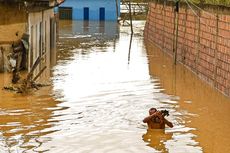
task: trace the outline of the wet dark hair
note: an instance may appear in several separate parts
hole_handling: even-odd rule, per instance
[[[149,111],[155,110],[156,111],[158,110],[155,108],[150,108]]]
[[[167,110],[160,110],[160,112],[161,112],[163,116],[169,116],[169,111]],[[150,107],[149,112],[153,110],[155,110],[156,113],[157,109],[155,108],[151,108]]]

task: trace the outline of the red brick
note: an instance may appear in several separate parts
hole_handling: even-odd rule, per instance
[[[230,23],[230,15],[226,15],[226,22]]]
[[[218,34],[217,36],[217,21],[216,14],[212,15],[202,12],[201,11],[200,30],[200,37],[199,46],[197,46],[198,40],[197,38],[198,30],[196,30],[198,27],[198,19],[191,10],[188,10],[188,18],[186,22],[184,21],[186,18],[185,14],[186,10],[182,9],[179,16],[178,49],[178,59],[182,60],[182,56],[186,56],[184,63],[192,69],[197,69],[199,76],[209,82],[213,82],[214,79],[215,61],[217,61],[218,70],[217,71],[217,86],[221,91],[225,90],[230,95],[230,90],[226,90],[225,88],[230,87],[230,21],[230,15],[220,15],[218,25],[219,25]],[[163,48],[172,55],[172,51],[174,36],[173,37],[174,30],[174,17],[173,8],[170,6],[166,6],[164,11],[160,10],[163,8],[159,3],[155,10],[155,4],[151,2],[150,12],[147,18],[148,20],[146,24],[145,37],[147,36],[150,42],[157,44]],[[197,47],[199,47],[199,59],[196,67],[195,61],[197,53]],[[215,53],[217,57],[217,60],[215,60]]]
[[[224,29],[219,29],[218,34],[218,35],[227,39],[230,39],[230,29],[226,29],[222,30]]]

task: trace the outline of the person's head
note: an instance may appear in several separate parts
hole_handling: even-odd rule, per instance
[[[150,107],[149,112],[150,115],[156,112],[158,110],[155,108],[151,108]]]

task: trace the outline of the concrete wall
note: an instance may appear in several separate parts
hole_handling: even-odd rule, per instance
[[[6,70],[10,71],[11,70],[8,59],[7,60],[7,55],[12,52],[12,49],[11,44],[0,44],[0,73],[6,71]]]
[[[72,7],[73,11],[73,13],[72,18],[76,20],[83,20],[83,15],[84,17],[83,10],[84,7],[89,7],[89,20],[99,20],[99,9],[100,7],[104,7],[105,9],[105,20],[117,20],[116,9],[116,1],[114,0],[77,0],[67,0],[60,6],[63,7]],[[118,16],[120,16],[120,0],[118,0],[118,12],[119,12]]]
[[[204,8],[206,11],[199,9],[195,10],[191,10],[191,8],[184,4],[185,5],[181,5],[179,12],[178,31],[178,37],[177,60],[182,63],[191,70],[196,73],[199,77],[207,82],[220,91],[224,94],[230,96],[230,9],[221,7],[207,6]],[[149,10],[146,24],[144,33],[146,42],[156,45],[169,54],[174,55],[173,48],[173,43],[175,40],[175,33],[174,22],[175,24],[174,16],[175,18],[173,3],[169,3],[165,6],[162,4],[153,2],[149,4]],[[221,12],[225,14],[220,14],[217,10]]]
[[[27,18],[25,10],[21,9],[20,8],[19,10],[17,5],[13,6],[1,3],[0,4],[0,40],[0,44],[11,43],[20,39],[22,35],[26,30],[26,26]],[[17,36],[16,34],[17,32]]]
[[[22,36],[23,32],[24,34],[26,30],[26,23],[16,23],[12,24],[0,25],[0,44],[11,43],[15,42],[13,41],[18,41]]]
[[[9,71],[10,71],[9,61],[8,61],[7,57],[12,51],[12,45],[13,43],[18,41],[26,31],[27,29],[27,18],[25,10],[21,9],[20,8],[19,10],[17,5],[10,5],[2,3],[0,3],[0,49],[0,72]]]
[[[51,8],[47,10],[42,9],[37,7],[29,11],[29,13],[18,3],[14,3],[13,5],[3,4],[1,2],[0,9],[0,14],[1,12],[0,19],[0,72],[10,70],[9,62],[7,57],[12,51],[12,43],[19,41],[22,37],[23,33],[29,34],[29,49],[27,57],[27,62],[28,70],[30,70],[36,59],[44,54],[45,54],[45,58],[35,72],[35,74],[39,72],[42,67],[46,66],[49,68],[56,63],[56,20],[53,9]]]

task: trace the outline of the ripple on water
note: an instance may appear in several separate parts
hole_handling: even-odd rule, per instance
[[[203,150],[195,140],[196,135],[190,132],[197,129],[186,126],[184,118],[194,115],[182,109],[178,110],[180,97],[172,95],[168,95],[160,82],[160,78],[149,75],[149,67],[143,43],[143,37],[139,35],[143,29],[139,31],[137,35],[134,35],[132,49],[129,53],[128,47],[130,35],[129,34],[129,27],[121,27],[119,35],[117,26],[110,23],[109,31],[105,32],[105,38],[99,39],[102,35],[95,34],[95,38],[91,37],[86,39],[79,38],[73,33],[72,24],[67,26],[62,27],[65,34],[61,35],[59,50],[59,60],[57,66],[53,67],[52,88],[52,95],[48,92],[42,94],[43,96],[39,96],[40,92],[30,97],[22,97],[15,106],[16,98],[9,98],[11,102],[4,104],[0,111],[0,119],[5,118],[0,124],[2,138],[0,144],[0,150],[10,150],[10,152],[47,152],[56,153],[60,152],[77,153],[135,153],[172,152],[176,153],[188,152],[199,153]],[[143,118],[148,115],[148,109],[155,106],[158,109],[168,109],[170,113],[168,120],[172,121],[175,126],[172,129],[168,128],[163,132],[157,131],[153,137],[148,137],[147,125],[142,122]],[[133,23],[139,26],[140,22]],[[151,142],[151,138],[156,141]],[[110,35],[111,31],[115,32]]]

